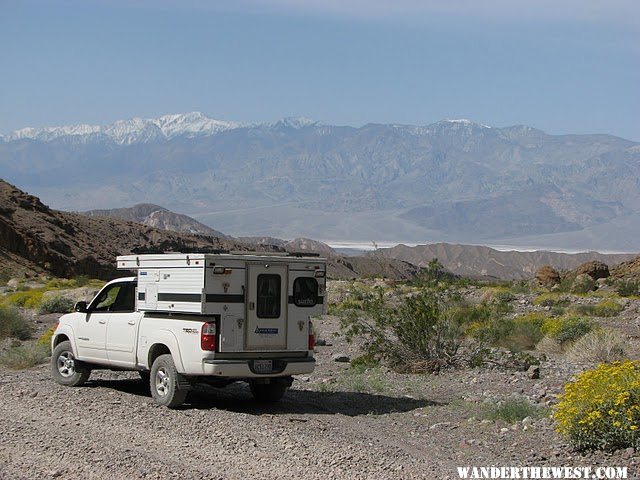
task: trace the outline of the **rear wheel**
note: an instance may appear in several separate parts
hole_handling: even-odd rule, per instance
[[[55,347],[51,359],[51,367],[53,380],[62,385],[69,386],[79,386],[86,382],[91,374],[91,370],[81,362],[75,359],[70,341],[63,341]]]
[[[170,408],[174,408],[179,406],[185,401],[187,394],[187,390],[178,389],[179,385],[180,375],[177,371],[171,355],[165,354],[157,357],[152,366],[150,374],[150,387],[152,396],[156,404]]]
[[[282,379],[273,379],[268,383],[258,383],[255,381],[250,381],[250,387],[253,397],[258,401],[264,403],[274,403],[279,401],[285,393],[289,385],[290,384]]]

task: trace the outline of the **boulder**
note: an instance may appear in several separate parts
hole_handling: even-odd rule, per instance
[[[541,284],[545,286],[552,286],[560,282],[560,275],[557,270],[552,267],[548,265],[544,265],[537,270],[535,278]]]
[[[602,278],[606,278],[610,276],[609,267],[604,263],[600,261],[591,261],[581,264],[575,271],[576,275],[586,274],[590,276],[593,280],[597,280]]]

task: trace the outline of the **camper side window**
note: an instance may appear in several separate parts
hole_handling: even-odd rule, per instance
[[[293,290],[293,296],[294,304],[299,307],[312,307],[317,304],[318,288],[318,283],[315,278],[303,277],[299,277],[294,281]]]
[[[257,306],[256,313],[258,318],[279,318],[281,310],[281,279],[280,275],[272,274],[260,274],[257,278]]]

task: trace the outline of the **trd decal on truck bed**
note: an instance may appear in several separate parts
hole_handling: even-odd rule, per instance
[[[264,328],[256,327],[255,331],[254,333],[258,334],[273,335],[277,335],[279,330],[278,328]]]

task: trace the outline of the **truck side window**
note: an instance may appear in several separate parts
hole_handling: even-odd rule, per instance
[[[122,284],[114,284],[102,291],[101,292],[95,302],[95,305],[92,309],[92,311],[100,312],[104,312],[111,311],[111,308],[115,303],[122,286]]]
[[[135,311],[135,284],[131,283],[123,284],[118,293],[115,303],[111,306],[111,311],[118,312],[131,312]]]
[[[258,318],[279,318],[281,310],[281,279],[280,275],[272,274],[260,274],[257,278],[257,306],[256,313]]]
[[[317,304],[318,290],[318,283],[315,278],[305,277],[299,277],[294,281],[293,290],[293,296],[294,304],[299,307],[312,307]]]
[[[97,299],[92,311],[99,312],[131,312],[135,311],[135,283],[117,283],[102,291]]]

